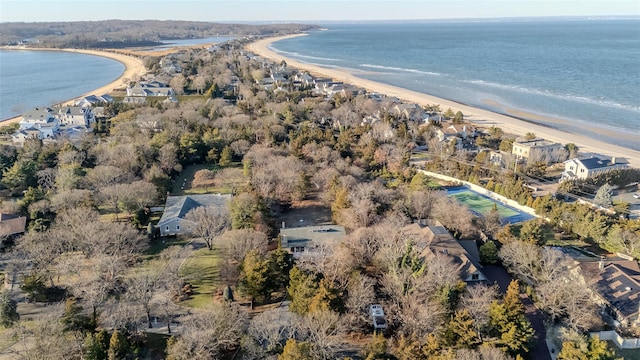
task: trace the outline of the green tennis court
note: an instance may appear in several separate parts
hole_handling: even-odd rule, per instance
[[[473,211],[479,214],[484,215],[488,214],[493,208],[494,204],[496,204],[500,217],[504,219],[521,214],[519,212],[505,206],[489,198],[474,192],[468,189],[464,189],[459,191],[449,191],[449,196],[455,197],[457,201],[468,206]]]

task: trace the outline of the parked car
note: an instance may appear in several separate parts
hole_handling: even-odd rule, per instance
[[[632,196],[636,199],[640,199],[640,193],[637,193]]]

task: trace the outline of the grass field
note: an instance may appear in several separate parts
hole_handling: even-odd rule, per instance
[[[192,285],[193,293],[191,298],[180,303],[182,305],[197,308],[203,308],[210,304],[212,300],[212,295],[216,293],[220,284],[220,257],[217,251],[211,251],[205,248],[196,251],[190,256],[182,266],[180,270],[180,275],[185,277],[185,280]]]
[[[499,214],[501,218],[506,218],[520,214],[518,212],[504,206],[472,191],[468,190],[464,190],[450,195],[455,198],[459,202],[468,206],[472,210],[482,215],[490,213],[496,203]]]

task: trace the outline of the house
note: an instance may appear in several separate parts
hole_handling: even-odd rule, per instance
[[[0,213],[0,237],[5,238],[14,235],[20,234],[25,232],[26,224],[26,217],[12,214],[8,214]]]
[[[227,204],[232,198],[231,194],[203,194],[199,195],[173,196],[168,196],[166,202],[163,214],[157,225],[160,231],[161,236],[180,235],[188,234],[189,222],[184,219],[186,214],[191,210],[198,207],[215,207],[226,208]]]
[[[20,121],[20,126],[19,130],[23,131],[31,129],[38,130],[38,135],[36,136],[40,139],[51,138],[55,138],[59,130],[59,121],[55,115],[55,111],[50,108],[39,108],[37,107],[25,113]]]
[[[311,255],[319,249],[324,244],[339,241],[346,236],[345,228],[337,225],[322,225],[320,226],[312,226],[288,228],[282,228],[280,231],[281,247],[293,254],[294,258],[298,258],[304,253]]]
[[[175,94],[172,88],[166,84],[156,81],[142,81],[137,83],[133,86],[128,86],[126,90],[128,97],[137,97],[158,96],[167,97]]]
[[[406,226],[402,228],[403,235],[408,239],[424,258],[428,259],[438,254],[443,254],[449,257],[456,266],[456,270],[461,280],[470,283],[474,282],[487,281],[486,277],[482,272],[479,257],[479,252],[474,241],[457,241],[439,221],[430,221],[428,225],[422,225],[415,223]]]
[[[451,125],[443,129],[444,135],[450,135],[459,137],[464,139],[471,138],[476,136],[476,130],[474,126],[467,124],[451,124]]]
[[[553,142],[539,138],[530,139],[524,138],[518,138],[513,142],[512,149],[512,153],[518,157],[518,159],[523,159],[535,161],[539,161],[544,160],[550,163],[554,163],[566,159],[566,153],[562,144]]]
[[[608,261],[602,260],[598,262],[582,262],[580,265],[583,275],[587,284],[592,286],[603,309],[603,312],[611,317],[615,326],[630,327],[636,327],[640,326],[640,268],[637,262],[629,260]]]
[[[79,106],[65,106],[57,108],[57,116],[61,125],[81,126],[88,127],[95,122],[95,116],[93,110],[90,108],[86,108]]]
[[[113,102],[115,100],[111,96],[107,94],[97,96],[95,95],[91,95],[76,99],[74,102],[74,105],[86,108],[92,107],[99,104],[104,104]]]
[[[397,117],[413,121],[423,121],[425,115],[425,111],[420,105],[416,104],[409,104],[401,103],[397,104],[390,109],[390,114],[391,114]]]
[[[626,169],[628,167],[627,163],[623,160],[613,157],[610,160],[603,157],[591,156],[591,157],[583,159],[576,158],[568,160],[564,162],[565,170],[562,174],[561,181],[579,179],[583,180],[594,176],[598,174],[605,173],[614,170]]]

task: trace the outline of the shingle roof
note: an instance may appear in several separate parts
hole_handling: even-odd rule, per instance
[[[198,195],[174,196],[167,197],[164,211],[158,225],[176,218],[183,218],[191,209],[202,206],[207,207],[225,207],[228,201],[232,198],[231,194],[202,194]]]

